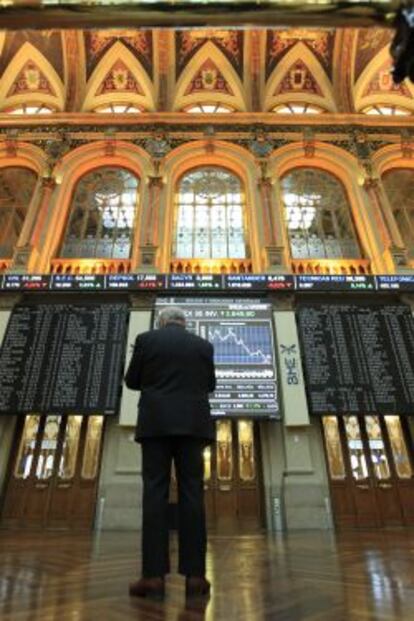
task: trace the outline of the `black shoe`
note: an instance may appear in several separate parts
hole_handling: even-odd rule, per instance
[[[186,597],[204,597],[210,595],[211,586],[209,581],[204,577],[191,576],[187,576],[185,585]]]
[[[163,577],[155,577],[151,578],[141,578],[140,580],[130,583],[129,588],[129,595],[135,597],[139,597],[152,599],[159,600],[163,599],[165,595],[165,582]]]

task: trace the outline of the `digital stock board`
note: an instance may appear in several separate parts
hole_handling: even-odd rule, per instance
[[[126,338],[128,308],[127,304],[83,304],[24,304],[16,306],[11,315],[0,351],[0,413],[57,412],[75,412],[81,414],[115,414],[119,403]]]
[[[7,273],[0,276],[0,293],[13,292],[43,292],[47,291],[60,292],[88,292],[93,291],[118,292],[151,291],[158,292],[169,291],[173,293],[199,292],[214,293],[226,292],[241,293],[258,292],[289,293],[294,292],[307,293],[323,292],[356,293],[392,293],[397,291],[414,292],[414,275],[397,275],[333,274],[252,274],[248,273],[216,274],[176,273],[165,274],[157,273],[99,274],[19,274]]]
[[[159,298],[156,302],[154,320],[165,305],[177,304],[186,313],[187,329],[210,341],[214,347],[217,384],[216,389],[210,400],[212,416],[264,418],[280,418],[277,377],[274,354],[275,348],[271,308],[270,304],[254,300],[245,300],[241,302],[225,299],[189,299]]]
[[[414,410],[414,322],[410,308],[402,304],[392,305],[316,304],[308,305],[304,303],[298,309],[297,318],[303,357],[310,410],[314,414],[346,414],[350,413],[363,414],[379,413],[386,414],[411,414]]]

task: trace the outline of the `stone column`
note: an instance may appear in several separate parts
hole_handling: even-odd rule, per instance
[[[141,446],[135,442],[135,427],[137,419],[137,407],[139,396],[139,392],[130,390],[123,384],[119,419],[112,417],[107,421],[107,427],[105,435],[98,495],[99,523],[103,529],[122,530],[136,530],[141,528],[142,485],[141,474]],[[131,313],[127,341],[127,348],[125,362],[125,370],[129,362],[136,336],[150,328],[151,316],[155,297],[150,294],[130,295]]]
[[[262,164],[262,175],[258,182],[258,185],[261,198],[264,230],[265,246],[267,261],[267,270],[271,272],[286,272],[287,268],[285,248],[283,236],[283,229],[284,225],[281,217],[281,213],[279,207],[280,203],[277,199],[277,191],[276,184],[272,184],[271,179],[264,174]]]
[[[373,207],[374,216],[377,228],[379,232],[385,254],[384,259],[388,269],[391,271],[407,265],[407,254],[406,249],[394,217],[385,191],[379,178],[375,177],[369,177],[365,181],[363,186]]]
[[[41,197],[39,201],[38,215],[33,230],[30,243],[33,249],[29,269],[31,272],[36,266],[37,262],[41,255],[41,250],[46,238],[48,220],[51,210],[52,196],[57,185],[55,179],[52,177],[44,177],[42,180],[42,186]],[[42,269],[46,269],[45,264],[39,268]]]
[[[27,272],[33,248],[30,242],[31,237],[39,210],[43,194],[43,177],[38,177],[35,187],[27,212],[17,243],[14,249],[12,267],[10,271],[23,273]]]
[[[144,243],[140,249],[140,261],[141,267],[147,271],[151,271],[156,269],[155,261],[159,243],[159,229],[160,207],[161,195],[163,187],[163,183],[162,176],[157,175],[149,177],[149,194],[148,207],[145,219],[143,235]]]
[[[311,420],[308,411],[297,327],[296,326],[293,296],[281,299],[274,297],[274,317],[276,329],[276,357],[279,371],[282,411],[282,424],[279,428],[268,423],[266,435],[281,434],[284,448],[284,462],[280,480],[280,487],[274,503],[279,500],[285,528],[291,530],[306,528],[322,529],[331,528],[329,505],[329,489],[324,462],[323,448],[318,427],[318,419]],[[264,444],[263,453],[270,454],[268,447],[276,443],[276,438],[265,438],[263,433],[262,440]],[[274,466],[267,467],[268,472],[276,471],[279,457],[271,454],[270,459]],[[269,487],[277,488],[273,479]]]

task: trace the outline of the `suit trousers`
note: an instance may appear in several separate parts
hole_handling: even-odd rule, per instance
[[[174,460],[178,491],[178,539],[179,553],[178,572],[187,576],[205,576],[206,534],[203,475],[204,466],[203,457],[204,441],[198,438],[183,435],[142,439],[143,513],[142,540],[142,575],[147,578],[164,575],[170,571],[169,554],[169,539],[168,506],[171,465]]]

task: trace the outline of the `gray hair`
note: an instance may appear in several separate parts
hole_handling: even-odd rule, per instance
[[[183,310],[176,306],[171,306],[166,308],[165,308],[159,313],[158,320],[158,327],[164,327],[165,325],[173,323],[185,326],[186,320],[185,314]]]

